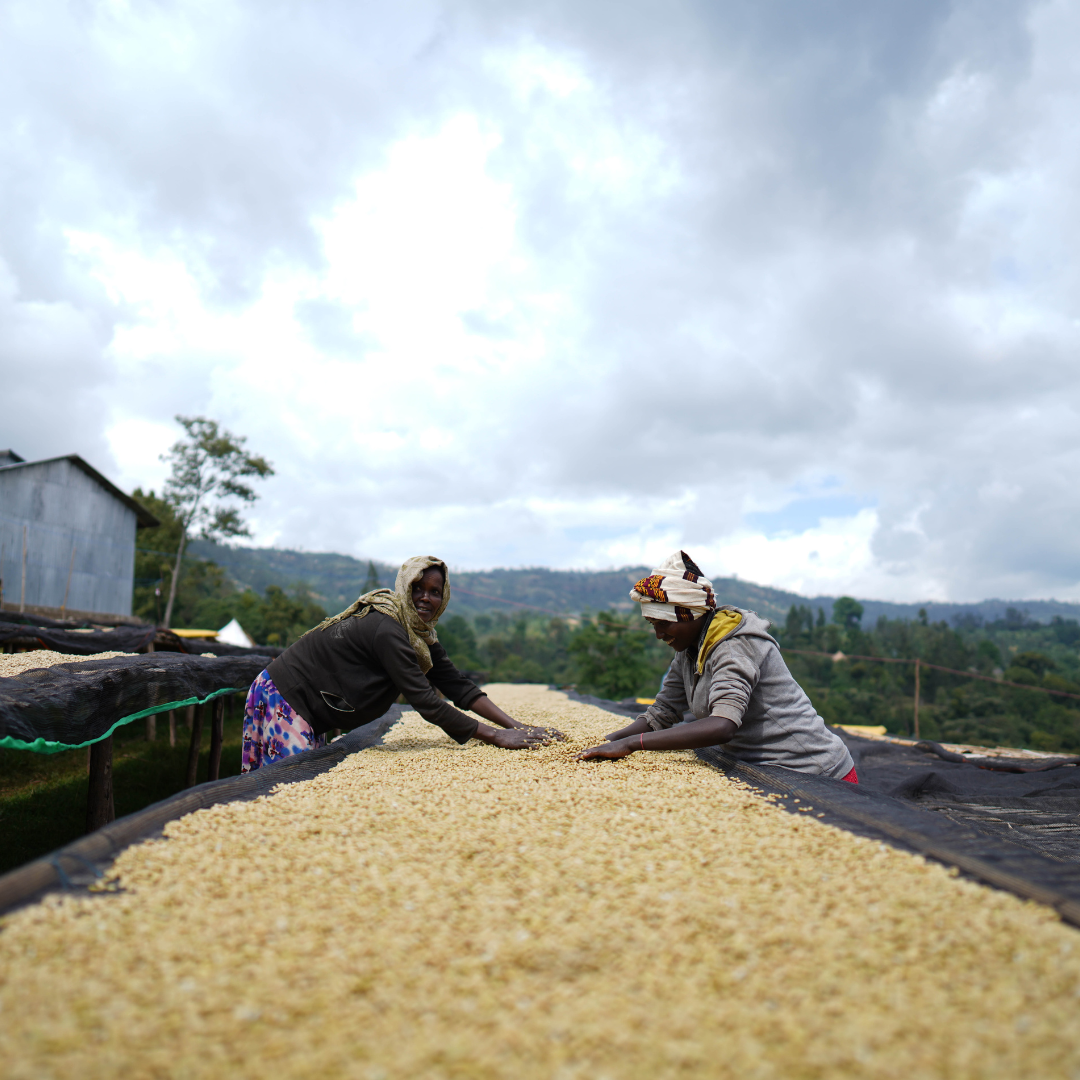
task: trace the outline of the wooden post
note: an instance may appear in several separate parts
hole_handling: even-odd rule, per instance
[[[189,710],[193,713],[191,738],[185,780],[185,787],[190,787],[195,785],[197,778],[198,763],[201,746],[201,739],[203,720],[204,706],[191,706]]]
[[[24,531],[22,551],[22,568],[21,583],[20,614],[24,613],[25,609],[26,575],[28,531],[28,526],[24,525]]]
[[[66,611],[69,595],[70,586],[73,570],[74,561],[77,549],[75,545],[73,544],[69,566],[69,572],[65,589],[64,599],[61,610],[61,619],[66,618]]]
[[[112,759],[113,741],[111,737],[92,744],[89,749],[89,779],[86,824],[86,830],[89,834],[115,819],[115,811],[113,794]]]
[[[176,743],[176,719],[175,710],[170,710],[168,713],[169,737],[169,743],[170,747],[175,747]]]
[[[196,706],[190,704],[185,711],[185,722],[190,732],[193,729],[195,720]]]
[[[207,780],[219,780],[223,738],[225,701],[223,697],[218,697],[213,701],[210,746]]]
[[[913,732],[916,739],[920,738],[919,716],[920,696],[920,658],[916,657],[915,662],[915,682]]]
[[[156,713],[146,717],[145,725],[146,727],[146,741],[151,742],[156,741]]]

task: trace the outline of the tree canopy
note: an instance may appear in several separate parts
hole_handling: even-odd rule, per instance
[[[187,540],[197,533],[202,539],[221,539],[250,535],[250,531],[240,516],[240,507],[230,500],[251,503],[257,498],[256,492],[245,480],[253,477],[264,478],[273,474],[273,468],[264,458],[244,451],[246,437],[236,436],[219,426],[218,422],[204,417],[186,417],[178,415],[175,420],[185,429],[186,437],[178,440],[161,459],[172,467],[165,485],[164,497],[178,530],[178,544],[162,626],[170,625],[183,563],[183,552]]]

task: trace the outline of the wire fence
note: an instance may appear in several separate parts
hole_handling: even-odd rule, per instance
[[[904,664],[914,665],[915,685],[913,715],[913,734],[917,740],[920,736],[919,710],[920,706],[920,675],[923,667],[962,677],[990,682],[997,686],[1002,686],[1080,700],[1080,694],[1045,687],[1033,686],[971,671],[965,671],[927,662],[921,658],[896,658],[844,653],[840,651],[832,654],[820,651],[799,649],[781,646],[781,652],[827,659],[834,663],[855,660],[879,663]]]
[[[1033,686],[975,672],[951,668],[931,663],[920,658],[909,659],[838,653],[832,654],[821,652],[782,647],[782,651],[830,659],[836,662],[851,660],[859,660],[884,663],[909,664],[936,670],[970,679],[976,679],[993,683],[999,686],[1005,686],[1071,698],[1080,700],[1080,694],[1050,688]]]

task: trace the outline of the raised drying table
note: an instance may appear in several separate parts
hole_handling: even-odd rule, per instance
[[[47,754],[85,747],[90,750],[87,828],[89,832],[113,820],[112,771],[112,733],[118,728],[142,718],[187,707],[194,707],[187,776],[188,786],[194,785],[206,705],[211,703],[211,780],[218,777],[224,722],[224,696],[246,690],[271,659],[264,655],[206,657],[172,653],[153,653],[59,663],[0,678],[0,747]]]

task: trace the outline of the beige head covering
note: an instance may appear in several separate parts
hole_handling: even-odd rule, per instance
[[[416,653],[419,666],[426,673],[432,666],[429,645],[438,641],[434,626],[447,607],[450,597],[450,591],[447,566],[443,561],[433,556],[417,556],[407,560],[398,571],[394,590],[380,588],[363,594],[345,610],[323,621],[316,629],[320,630],[351,617],[363,618],[373,609],[394,619],[404,628]],[[438,568],[444,576],[443,600],[433,619],[427,623],[421,618],[412,601],[412,586],[430,568]]]
[[[695,562],[684,551],[677,551],[670,556],[649,576],[636,583],[629,597],[641,604],[642,615],[647,618],[666,621],[691,622],[715,609],[715,600],[711,581],[704,576]]]

